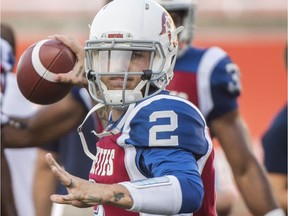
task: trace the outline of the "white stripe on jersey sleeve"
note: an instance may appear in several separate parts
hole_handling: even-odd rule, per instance
[[[206,51],[201,60],[199,65],[197,77],[197,83],[198,83],[197,87],[199,106],[199,108],[205,117],[206,118],[211,110],[212,110],[214,105],[213,102],[211,90],[211,76],[213,71],[215,67],[219,62],[226,54],[223,50],[217,47],[212,47]]]

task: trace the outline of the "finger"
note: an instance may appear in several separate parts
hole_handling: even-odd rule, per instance
[[[56,35],[48,36],[60,41],[67,46],[77,55],[77,59],[79,60],[78,55],[81,55],[81,57],[84,57],[84,51],[83,47],[80,43],[79,41],[72,37],[65,35],[64,35],[54,34]]]
[[[56,161],[53,157],[52,154],[48,153],[45,156],[45,158],[52,171],[54,174],[63,185],[67,187],[70,186],[70,188],[73,184],[73,176],[71,175],[62,168]]]
[[[58,82],[66,83],[76,85],[80,87],[86,87],[88,86],[88,82],[86,78],[85,79],[84,62],[84,50],[80,43],[75,39],[69,36],[56,34],[49,36],[49,37],[60,41],[71,49],[76,55],[77,61],[74,67],[70,72],[57,74],[54,80]]]
[[[82,208],[84,207],[88,207],[92,206],[92,205],[84,203],[80,200],[79,200],[74,196],[71,194],[63,195],[59,195],[55,194],[50,196],[50,200],[54,202],[54,203],[63,204],[67,204]]]
[[[61,168],[59,164],[58,164],[54,158],[51,153],[47,153],[45,156],[46,161],[51,168],[55,166],[56,167],[60,169]]]
[[[50,200],[53,202],[60,204],[72,204],[73,199],[74,200],[71,196],[69,197],[68,195],[64,195],[54,194],[50,196]]]
[[[79,41],[72,37],[65,35],[60,35],[56,34],[48,37],[48,38],[55,39],[62,42],[65,45],[71,49],[75,54],[79,63],[80,61],[82,65],[84,61],[84,50],[83,45],[81,45]]]
[[[80,87],[86,87],[88,86],[88,82],[86,78],[82,76],[77,77],[72,74],[73,75],[69,74],[57,74],[55,77],[55,81],[59,82],[72,84]]]
[[[84,65],[82,63],[78,62],[77,62],[74,67],[70,72],[66,73],[61,73],[56,75],[55,77],[55,81],[67,83],[75,85],[82,87],[87,87],[88,85],[88,81],[85,75],[84,69]]]

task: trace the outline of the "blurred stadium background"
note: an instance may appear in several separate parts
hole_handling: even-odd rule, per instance
[[[257,139],[267,127],[271,119],[286,100],[286,75],[284,63],[284,48],[287,38],[287,1],[283,0],[202,0],[198,2],[194,44],[205,47],[205,46],[216,45],[220,46],[229,53],[233,60],[239,65],[242,74],[243,88],[243,94],[240,100],[241,109],[251,131],[254,139]],[[3,23],[9,23],[15,28],[17,36],[18,44],[17,56],[19,57],[23,50],[33,43],[50,35],[56,34],[67,34],[75,37],[84,42],[87,38],[89,31],[88,26],[105,0],[68,1],[70,0],[27,0],[23,1],[15,0],[1,0],[1,19]]]
[[[240,68],[242,75],[243,93],[240,99],[240,108],[251,132],[260,161],[261,159],[261,148],[259,139],[268,126],[276,113],[283,105],[287,100],[287,76],[284,58],[284,48],[287,43],[287,1],[282,0],[198,0],[195,34],[194,44],[204,47],[209,46],[219,46],[227,51]],[[18,58],[25,49],[36,41],[43,39],[50,35],[57,34],[66,34],[77,38],[83,43],[88,38],[89,30],[88,26],[99,9],[103,4],[104,0],[76,0],[72,1],[66,0],[27,0],[23,1],[15,0],[1,0],[1,22],[9,24],[13,26],[16,32],[18,44],[17,55]]]

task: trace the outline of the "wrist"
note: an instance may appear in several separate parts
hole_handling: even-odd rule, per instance
[[[133,204],[133,201],[131,196],[129,192],[126,187],[120,184],[113,184],[108,186],[107,190],[104,191],[108,192],[103,196],[105,197],[103,201],[107,204],[110,204],[115,205],[122,208],[128,209],[132,208]]]

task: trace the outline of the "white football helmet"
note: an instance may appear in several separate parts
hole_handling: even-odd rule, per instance
[[[175,63],[178,46],[178,40],[177,35],[184,27],[176,28],[172,19],[165,9],[153,0],[114,0],[103,7],[97,14],[94,19],[90,28],[90,35],[88,40],[85,45],[85,69],[88,80],[89,88],[89,92],[93,99],[100,103],[116,107],[125,107],[129,104],[134,103],[158,93],[166,87],[173,76],[173,70]],[[134,54],[143,51],[150,52],[150,66],[141,71],[128,71],[129,65]],[[123,81],[122,90],[110,90],[100,79],[105,76],[122,77]],[[126,89],[127,80],[131,76],[141,76],[141,82],[133,89]]]
[[[195,11],[197,3],[197,0],[154,0],[157,2],[161,5],[169,12],[175,23],[176,27],[180,26],[184,26],[185,28],[183,32],[179,35],[179,41],[185,43],[189,45],[191,42],[193,38],[194,27],[195,17]]]

